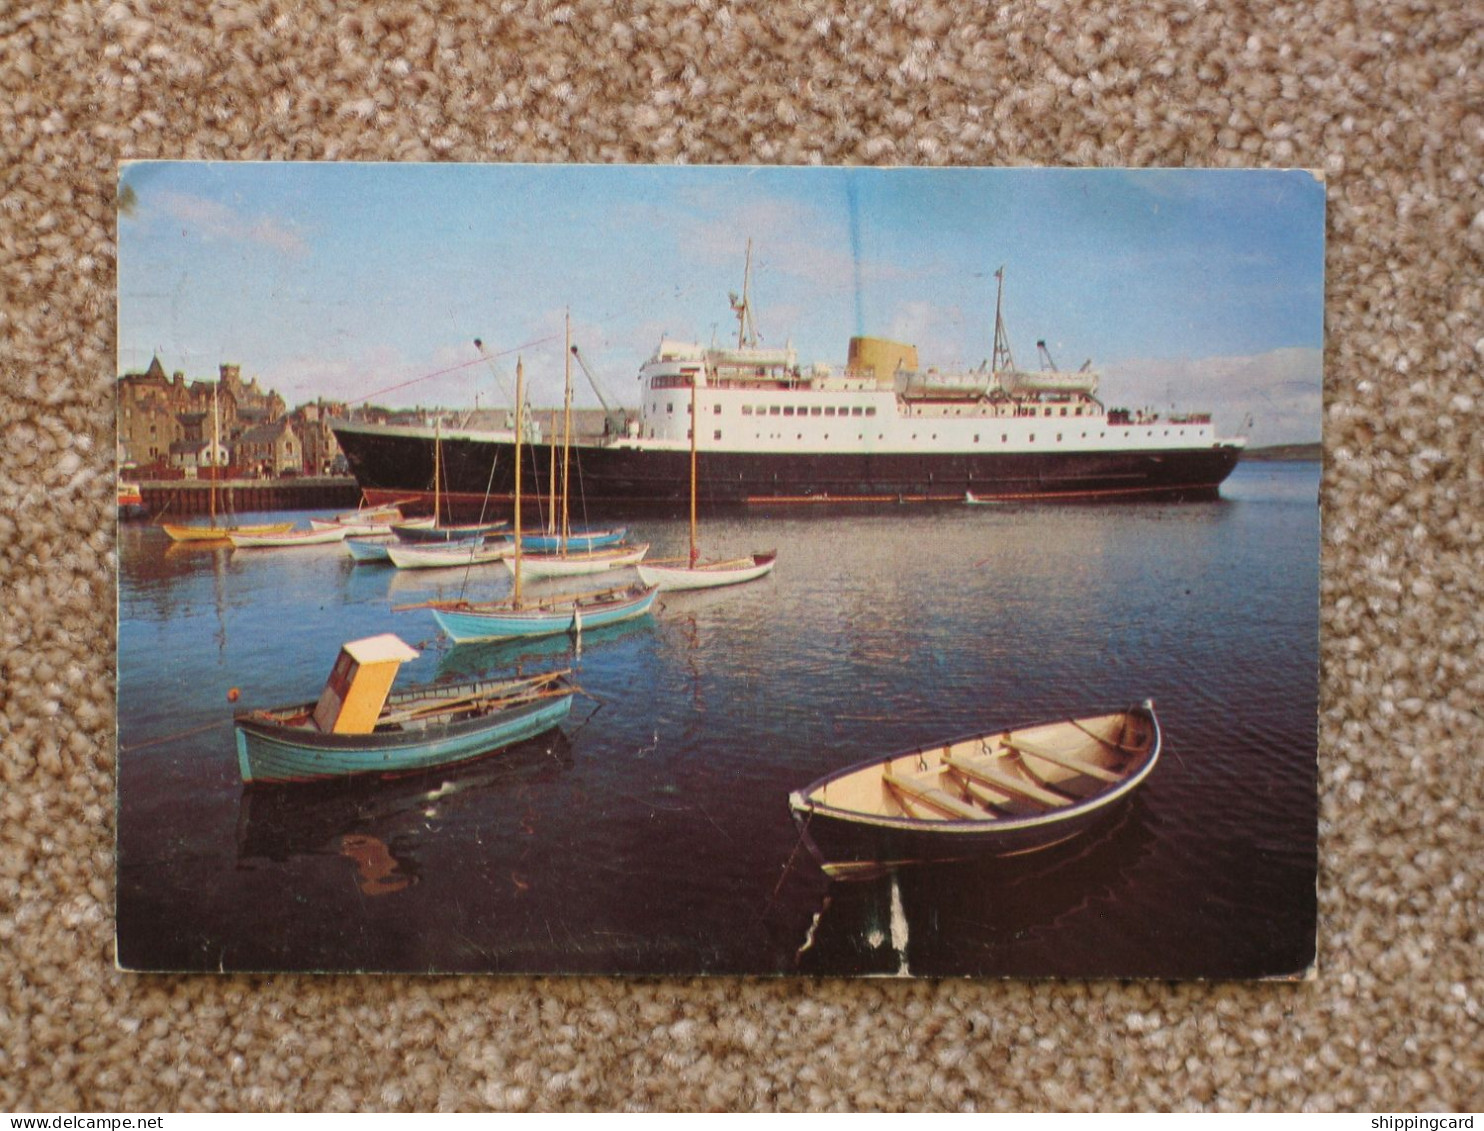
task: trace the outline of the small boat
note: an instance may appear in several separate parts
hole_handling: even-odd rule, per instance
[[[1121,712],[976,735],[876,759],[830,774],[789,797],[790,809],[802,835],[827,875],[842,878],[912,864],[1019,855],[1057,845],[1097,824],[1146,779],[1158,761],[1162,738],[1151,700]]]
[[[574,530],[565,536],[566,547],[571,551],[588,551],[616,545],[625,539],[628,532],[627,527],[610,527],[601,529],[593,528]],[[521,541],[523,550],[541,553],[559,551],[563,544],[563,536],[559,533],[546,532],[523,535]]]
[[[136,483],[121,480],[117,484],[117,512],[120,519],[146,518],[148,513],[140,486]]]
[[[244,536],[263,536],[287,533],[293,529],[293,522],[245,526],[227,526],[161,523],[161,527],[173,542],[193,542],[202,543],[211,542],[228,543],[234,534]]]
[[[390,562],[388,549],[392,541],[390,536],[349,536],[343,541],[348,553],[357,563]]]
[[[700,562],[693,566],[686,564],[647,563],[636,566],[642,581],[663,590],[679,590],[717,587],[741,583],[757,579],[771,572],[776,562],[776,552],[768,551],[726,561]]]
[[[348,534],[345,526],[329,529],[289,529],[273,532],[253,533],[243,529],[233,529],[227,535],[235,549],[254,548],[289,548],[333,543],[343,541]]]
[[[575,690],[565,670],[512,680],[489,680],[418,687],[388,694],[400,664],[420,654],[394,635],[386,634],[344,644],[319,701],[235,714],[234,720],[239,768],[245,784],[316,781],[369,774],[397,775],[455,764],[492,753],[550,730],[568,715]]]
[[[415,527],[433,525],[432,517],[406,519],[397,510],[381,517],[373,517],[377,512],[368,511],[359,512],[366,516],[360,519],[351,519],[344,516],[329,518],[311,518],[309,522],[312,529],[344,529],[350,537],[390,536],[393,532],[393,524]]]
[[[565,553],[543,554],[526,554],[522,556],[522,568],[529,577],[536,580],[548,578],[588,575],[621,568],[638,563],[648,551],[649,543],[623,547],[606,547],[594,550],[576,550]],[[513,557],[506,557],[506,565],[514,571]]]
[[[506,530],[510,525],[508,521],[502,520],[493,522],[452,525],[438,525],[431,523],[404,522],[392,525],[390,529],[401,541],[409,543],[446,543],[461,542],[473,538],[480,538]]]
[[[490,563],[508,558],[513,552],[513,543],[507,540],[486,541],[480,537],[461,542],[441,543],[392,543],[385,546],[387,558],[399,569],[442,568]]]
[[[519,602],[478,603],[446,601],[430,604],[439,628],[456,644],[573,633],[643,616],[650,611],[658,594],[658,589],[641,584],[593,593],[556,595],[548,597],[526,598]]]
[[[719,587],[752,581],[771,572],[776,562],[776,552],[769,551],[729,560],[705,561],[700,558],[697,515],[698,497],[698,454],[697,387],[701,377],[693,372],[687,378],[690,385],[690,414],[691,420],[689,542],[688,556],[682,561],[648,563],[637,568],[642,580],[663,590],[684,590]],[[742,304],[745,310],[747,283],[745,274]],[[750,246],[749,242],[748,261],[750,272]]]

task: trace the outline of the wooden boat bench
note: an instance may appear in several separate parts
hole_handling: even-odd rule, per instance
[[[998,791],[1028,800],[1043,807],[1052,809],[1064,807],[1072,803],[1072,799],[1043,787],[1007,775],[994,768],[985,758],[962,755],[944,755],[944,763],[967,778]]]
[[[990,818],[991,814],[936,787],[927,785],[915,779],[888,771],[883,772],[882,779],[886,785],[911,800],[927,806],[947,815],[962,819],[981,821]]]
[[[1007,738],[1003,740],[1005,746],[1022,754],[1027,754],[1069,770],[1109,784],[1115,784],[1123,781],[1123,776],[1104,767],[1078,759],[1072,756],[1050,750],[1017,738]]]

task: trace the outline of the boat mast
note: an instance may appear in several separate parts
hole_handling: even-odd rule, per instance
[[[698,376],[694,374],[691,376],[690,433],[691,444],[690,461],[690,528],[689,567],[694,569],[698,559],[697,513],[697,459],[698,441],[697,394]]]
[[[518,357],[516,370],[515,455],[514,486],[514,554],[512,608],[519,608],[521,600],[521,558],[522,536],[521,507],[521,454],[523,423],[523,359]]]
[[[557,515],[558,500],[557,455],[556,443],[558,414],[554,408],[551,413],[551,428],[549,444],[550,450],[550,466],[549,509],[547,517],[547,532],[555,535],[559,530]]]
[[[1015,368],[1002,313],[1002,299],[1004,280],[1004,267],[1002,266],[994,273],[998,283],[997,289],[996,310],[991,365],[991,372],[998,372],[1002,370],[1011,370]]]
[[[570,501],[570,452],[572,421],[572,389],[570,311],[566,311],[565,323],[566,347],[564,353],[565,360],[564,423],[562,486],[562,497],[560,551],[563,557],[567,554],[570,531],[569,505]]]
[[[441,453],[441,417],[435,417],[435,440],[433,490],[434,496],[434,529],[440,525],[440,509],[439,504],[441,489],[440,475]]]
[[[217,498],[217,476],[218,454],[220,450],[220,431],[218,402],[219,382],[213,386],[213,443],[210,460],[211,475],[209,492],[210,528],[216,528]]]

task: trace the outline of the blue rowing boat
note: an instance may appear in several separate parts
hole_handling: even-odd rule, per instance
[[[659,590],[651,586],[635,585],[629,587],[576,596],[567,595],[527,600],[518,604],[512,601],[479,604],[463,602],[440,602],[431,607],[439,628],[456,643],[465,643],[574,633],[643,616],[651,610]]]

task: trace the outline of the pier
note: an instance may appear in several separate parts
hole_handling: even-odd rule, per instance
[[[217,514],[259,511],[316,509],[350,509],[358,504],[361,492],[351,476],[305,477],[278,479],[235,478],[212,481],[203,479],[147,480],[138,482],[149,517],[202,515],[210,513],[212,487],[217,491]]]

